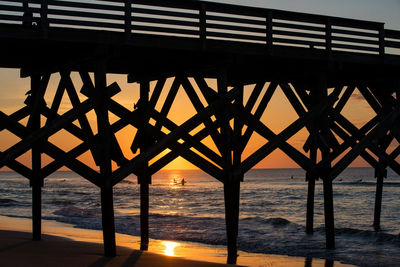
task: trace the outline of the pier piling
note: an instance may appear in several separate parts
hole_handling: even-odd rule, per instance
[[[378,168],[379,169],[375,169],[375,176],[377,180],[376,187],[375,202],[374,213],[374,217],[373,226],[375,230],[376,231],[380,231],[380,223],[381,215],[382,203],[383,185],[383,181],[384,179],[387,175],[387,171],[386,169]]]

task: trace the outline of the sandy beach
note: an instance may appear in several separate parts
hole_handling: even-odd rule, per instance
[[[32,241],[31,236],[29,219],[0,216],[0,256],[2,260],[1,266],[122,266],[225,266],[226,256],[224,249],[212,248],[184,242],[180,243],[156,240],[151,240],[149,252],[143,252],[139,250],[139,237],[117,234],[117,258],[107,258],[103,256],[102,235],[101,231],[75,228],[70,225],[56,222],[43,220],[43,236],[41,241]],[[259,257],[243,252],[239,252],[238,264],[244,266],[326,266],[327,261],[320,259],[307,259],[299,257],[294,257],[260,254]],[[333,266],[351,266],[332,261]]]

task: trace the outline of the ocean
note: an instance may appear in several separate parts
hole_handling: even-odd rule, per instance
[[[336,237],[336,250],[325,250],[322,182],[318,181],[316,185],[315,204],[314,235],[306,235],[305,230],[307,187],[304,170],[298,169],[262,169],[252,170],[247,173],[241,186],[240,213],[238,249],[244,252],[321,258],[362,266],[400,266],[400,177],[389,170],[384,186],[381,222],[381,232],[375,232],[372,226],[374,210],[375,186],[374,170],[370,168],[348,168],[333,182]],[[164,240],[195,242],[212,246],[226,245],[224,211],[223,184],[198,170],[184,170],[180,171],[164,170],[153,176],[150,188],[150,238]],[[71,224],[78,228],[101,230],[100,192],[98,188],[72,172],[63,171],[55,173],[44,181],[42,205],[43,209],[43,219]],[[136,236],[140,236],[139,209],[139,188],[136,177],[132,175],[114,187],[114,199],[116,232]],[[12,172],[0,172],[0,216],[31,218],[31,191],[28,180]],[[183,185],[175,182],[183,178],[187,182]]]

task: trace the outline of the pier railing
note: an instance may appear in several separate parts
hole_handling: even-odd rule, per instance
[[[400,54],[400,31],[386,30],[383,23],[293,12],[269,9],[247,7],[216,3],[198,1],[180,0],[165,1],[157,0],[89,0],[85,1],[63,0],[9,0],[0,2],[0,24],[22,24],[35,26],[44,33],[44,38],[49,31],[60,27],[123,32],[129,40],[137,34],[147,34],[159,36],[175,36],[196,39],[203,44],[208,40],[216,40],[236,42],[256,43],[271,48],[275,46],[292,46],[324,50],[330,53],[334,51],[342,51],[382,55],[387,54]]]

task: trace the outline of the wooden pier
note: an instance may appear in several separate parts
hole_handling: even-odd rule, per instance
[[[89,1],[29,0],[0,1],[0,68],[20,68],[21,78],[31,78],[31,87],[24,105],[13,114],[0,113],[1,128],[19,137],[20,141],[0,153],[0,167],[6,166],[29,179],[32,189],[33,238],[39,240],[41,235],[41,190],[44,179],[62,167],[67,167],[100,188],[105,256],[116,256],[113,199],[113,187],[133,172],[140,185],[141,249],[147,250],[149,240],[149,187],[152,175],[180,156],[224,184],[228,256],[227,263],[236,263],[240,188],[245,173],[278,148],[306,171],[308,184],[306,232],[313,233],[313,209],[315,180],[323,180],[326,248],[335,249],[333,180],[359,156],[376,170],[377,186],[374,226],[379,231],[383,181],[388,167],[400,175],[400,164],[395,160],[400,154],[400,146],[389,149],[394,139],[399,143],[400,74],[400,31],[386,29],[382,23],[277,10],[256,8],[196,1],[126,0]],[[299,118],[277,134],[260,120],[274,93],[280,87]],[[341,113],[356,88],[376,115],[359,128]],[[140,83],[140,97],[131,111],[112,98],[123,90],[117,83],[107,80],[109,73],[126,74],[129,83]],[[167,117],[179,89],[183,88],[197,113],[180,125]],[[137,129],[130,149],[137,155],[130,159],[126,158],[115,134],[127,126]],[[48,140],[62,129],[79,139],[81,143],[67,152]],[[266,143],[245,159],[242,154],[254,132],[264,138]],[[309,136],[303,147],[304,153],[292,146],[288,140],[305,127]],[[54,99],[48,104],[44,98],[51,76],[60,76]],[[91,154],[99,171],[76,159],[87,152]],[[63,94],[67,94],[73,106],[62,115],[59,110]],[[15,159],[31,150],[32,166],[28,168]],[[92,111],[96,113],[97,130],[89,123],[87,114]],[[76,88],[71,73],[78,73],[82,88]],[[155,108],[163,91],[168,93],[159,110]],[[46,166],[42,165],[42,153],[54,160]],[[255,85],[244,102],[244,90],[247,85]],[[203,141],[210,137],[217,148],[212,150]],[[207,83],[208,78],[216,81],[216,89]],[[108,113],[113,114],[118,118],[112,123]],[[165,82],[173,77],[171,85]],[[113,170],[112,162],[119,166]]]

